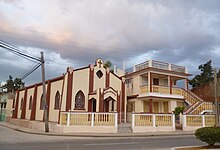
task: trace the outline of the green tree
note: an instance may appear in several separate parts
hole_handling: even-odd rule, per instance
[[[112,62],[108,60],[108,62],[107,60],[104,64],[104,68],[109,68],[111,70],[109,71],[113,73],[114,71],[113,67]]]
[[[8,91],[6,92],[12,92],[17,90],[23,88],[25,83],[19,78],[15,78],[13,81],[13,77],[10,75],[9,74],[9,79],[7,80],[5,85],[2,87]]]
[[[109,60],[104,63],[104,68],[107,68],[112,69],[112,65],[113,66],[111,62],[111,60],[110,62]]]
[[[214,70],[212,67],[211,62],[211,60],[210,60],[204,64],[200,65],[198,68],[201,72],[200,74],[195,76],[192,80],[189,81],[189,84],[192,85],[193,88],[203,85],[207,83],[212,80],[213,80]]]

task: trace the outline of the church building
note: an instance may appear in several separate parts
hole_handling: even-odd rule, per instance
[[[125,118],[126,106],[125,81],[124,77],[120,77],[110,71],[109,68],[104,68],[102,59],[97,59],[94,65],[90,64],[89,66],[83,68],[75,69],[68,67],[66,73],[59,77],[52,79],[46,80],[46,97],[48,113],[49,122],[53,122],[59,124],[60,120],[61,112],[118,112],[118,123],[123,122]],[[29,120],[43,121],[44,115],[43,91],[42,87],[42,83],[38,83],[25,87],[24,89],[18,90],[15,97],[13,117],[14,118]]]

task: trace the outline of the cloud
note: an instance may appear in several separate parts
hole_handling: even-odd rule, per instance
[[[0,30],[0,38],[25,49],[30,48],[33,54],[39,53],[39,50],[44,50],[47,58],[58,60],[65,64],[60,66],[60,70],[64,70],[64,65],[71,65],[75,68],[87,65],[94,62],[95,58],[101,58],[110,60],[115,64],[121,67],[123,59],[127,61],[127,66],[136,64],[149,59],[154,59],[182,65],[188,65],[189,71],[195,73],[199,64],[204,63],[209,59],[213,59],[214,65],[219,65],[219,55],[216,55],[216,51],[220,48],[219,34],[220,18],[220,1],[216,0],[209,1],[205,0],[186,1],[184,0],[151,0],[147,1],[143,0],[121,0],[117,1],[111,0],[73,0],[75,1],[61,0],[46,1],[40,0],[35,2],[26,0],[22,1],[9,0],[11,1],[0,1],[0,17],[1,21]],[[6,61],[9,57],[0,56],[0,61]],[[17,7],[18,4],[24,7]],[[50,66],[54,69],[54,64]]]

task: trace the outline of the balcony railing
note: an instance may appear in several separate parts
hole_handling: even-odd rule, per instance
[[[144,69],[149,67],[165,70],[169,70],[177,72],[185,73],[187,72],[185,67],[172,64],[158,61],[152,60],[148,60],[150,61],[146,61],[142,63],[138,64],[133,67],[129,68],[125,70],[125,73],[130,73]]]
[[[156,86],[154,85],[152,90],[154,94],[155,93],[168,94],[170,93],[170,91],[169,87],[163,86]]]

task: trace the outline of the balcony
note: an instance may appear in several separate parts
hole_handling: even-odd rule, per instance
[[[179,88],[174,87],[173,89],[172,87],[172,94],[170,91],[170,87],[166,86],[159,86],[153,85],[152,88],[152,92],[149,92],[149,86],[141,86],[140,89],[139,97],[150,96],[166,97],[171,98],[183,98],[183,90]]]
[[[129,68],[125,70],[126,73],[130,73],[134,72],[150,67],[164,70],[168,70],[176,72],[185,73],[187,73],[186,67],[176,65],[168,63],[152,60],[148,60],[150,61],[146,61],[142,63],[138,64],[133,67]]]

